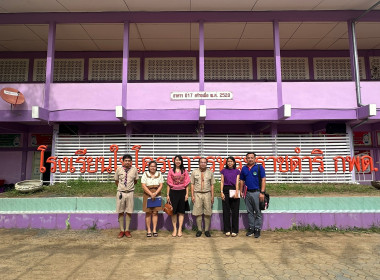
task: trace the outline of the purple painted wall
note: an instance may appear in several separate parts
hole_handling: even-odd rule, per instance
[[[205,91],[231,91],[233,94],[233,100],[205,100],[205,104],[208,109],[262,109],[277,108],[277,87],[275,82],[267,82],[263,83],[257,82],[226,82],[222,83],[214,82],[205,83]]]
[[[51,85],[50,108],[50,115],[49,120],[53,122],[91,122],[104,121],[119,122],[115,115],[115,107],[121,104],[121,83],[57,83]],[[352,120],[357,118],[355,87],[354,82],[282,82],[284,103],[292,105],[292,116],[287,120]],[[209,82],[205,84],[205,91],[232,91],[234,96],[232,100],[205,100],[208,110],[206,120],[214,121],[233,120],[251,120],[272,121],[277,120],[277,94],[275,82]],[[170,95],[171,91],[197,91],[198,83],[175,83],[129,83],[127,101],[128,121],[187,120],[199,120],[199,100],[170,101]],[[27,100],[25,104],[15,107],[21,114],[16,115],[10,109],[10,105],[4,102],[0,102],[0,115],[7,121],[32,121],[30,109],[34,105],[43,105],[43,84],[20,84],[21,88],[14,84],[10,85],[19,88],[25,93]],[[379,89],[380,82],[370,81],[372,82],[362,82],[363,104],[374,103],[380,105]],[[242,114],[242,110],[249,110]]]
[[[291,104],[293,108],[302,108],[351,109],[356,107],[355,87],[354,82],[282,82],[284,103]],[[50,107],[51,111],[84,109],[115,110],[115,106],[121,105],[121,83],[56,83],[51,85]],[[205,100],[208,109],[262,109],[277,108],[276,82],[209,82],[205,84],[205,91],[232,91],[234,96],[232,100]],[[171,91],[198,91],[198,83],[128,83],[127,109],[133,110],[180,109],[198,109],[200,103],[196,100],[180,101],[170,101],[170,95]],[[4,87],[11,87],[19,89],[25,96],[26,101],[23,105],[16,106],[15,110],[31,110],[32,106],[43,106],[43,84],[5,84]],[[372,82],[361,82],[363,104],[375,103],[380,108],[380,82],[370,81]],[[0,102],[0,110],[10,110],[10,105],[4,102]]]
[[[147,109],[195,109],[199,108],[199,100],[183,101],[171,101],[170,96],[171,92],[176,91],[198,91],[198,83],[194,82],[192,83],[188,82],[186,83],[131,83],[128,85],[127,108],[133,110],[138,109],[142,110]]]
[[[12,83],[8,84],[1,84],[1,88],[5,88],[8,87],[13,88],[18,90],[23,94],[25,98],[25,102],[23,104],[15,106],[13,110],[31,110],[33,105],[34,106],[38,106],[43,107],[43,100],[44,84],[29,84],[15,83]],[[0,110],[10,110],[10,104],[7,103],[1,99],[0,100]]]
[[[356,227],[361,228],[369,228],[373,226],[380,226],[380,213],[263,213],[263,230],[273,229],[288,229],[294,226],[305,226],[330,227],[335,226],[340,229],[344,229]],[[0,228],[27,228],[50,229],[66,229],[66,221],[68,218],[68,214],[59,214],[54,213],[50,214],[0,214]],[[82,230],[90,228],[96,224],[98,229],[115,229],[115,233],[118,227],[117,214],[90,214],[71,214],[69,220],[71,229]],[[133,230],[145,230],[145,213],[134,213],[132,217],[130,228]],[[159,213],[158,218],[158,230],[172,230],[172,226],[170,217],[163,213]],[[214,213],[211,218],[211,230],[223,230],[222,213]],[[190,214],[185,214],[184,227],[189,230],[196,224],[194,216]],[[248,227],[247,213],[240,213],[239,222],[239,227],[242,231]]]
[[[369,82],[362,82],[360,83],[361,87],[362,100],[362,104],[366,105],[367,104],[376,104],[376,108],[380,108],[380,82],[371,81]]]
[[[339,109],[356,108],[356,103],[355,82],[282,82],[283,90],[283,96],[284,104],[291,104],[292,108],[324,108]],[[380,103],[380,97],[378,97],[379,101]]]
[[[81,109],[90,109],[115,110],[115,106],[121,105],[121,83],[64,83],[64,84],[51,84],[50,111]],[[133,110],[180,109],[199,109],[199,100],[173,101],[169,100],[171,91],[198,91],[198,83],[128,83],[127,109]],[[209,100],[204,102],[208,108],[213,109],[219,108],[250,109],[276,108],[277,104],[276,89],[276,83],[253,83],[232,82],[228,83],[205,83],[205,90],[210,91],[232,91],[234,95],[233,100]],[[261,98],[264,94],[266,98]]]
[[[26,171],[26,180],[27,180],[31,179],[32,169],[34,153],[34,151],[30,151],[28,152],[27,153]],[[35,150],[37,148],[36,146]]]
[[[183,11],[179,12],[175,11],[167,11],[154,13],[150,12],[81,12],[71,13],[63,12],[51,13],[47,12],[41,13],[32,13],[22,14],[4,13],[0,19],[0,24],[46,24],[47,22],[68,23],[123,23],[127,18],[130,22],[141,23],[161,23],[198,22],[202,20],[206,22],[270,22],[276,20],[280,22],[303,22],[301,21],[312,22],[347,21],[358,17],[362,15],[364,11],[358,10],[339,10],[323,11],[309,10],[307,11],[255,11],[253,16],[251,11]],[[361,21],[372,22],[379,22],[380,15],[380,11],[374,10],[361,19]]]
[[[19,182],[21,177],[21,172],[22,152],[20,151],[0,151],[0,179],[5,180],[6,185],[7,184]]]
[[[121,105],[121,83],[58,83],[54,84],[51,84],[50,107],[49,106],[50,111],[73,109],[90,109],[111,110],[115,110],[115,106]]]

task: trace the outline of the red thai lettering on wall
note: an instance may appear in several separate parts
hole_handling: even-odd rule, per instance
[[[60,173],[74,173],[76,170],[74,163],[79,164],[81,173],[111,173],[117,169],[118,165],[122,163],[122,157],[118,157],[119,146],[112,144],[109,149],[114,155],[107,158],[99,156],[97,157],[87,156],[87,149],[80,149],[75,152],[75,157],[64,157],[60,159],[56,156],[49,157],[45,162],[51,164],[50,171],[54,174],[58,169]],[[287,155],[279,156],[256,156],[256,162],[263,165],[264,169],[269,164],[273,164],[273,172],[289,173],[298,172],[302,172],[302,163],[306,161],[310,173],[316,168],[318,172],[323,173],[325,169],[325,165],[324,152],[319,149],[313,149],[310,156],[298,156],[302,151],[298,146],[293,151],[298,155],[294,156]],[[367,155],[361,156],[337,156],[333,158],[334,163],[335,173],[340,172],[352,172],[354,169],[359,172],[370,171],[379,171],[374,165],[373,157]],[[130,149],[135,151],[135,166],[140,174],[145,171],[150,161],[154,160],[161,165],[160,171],[163,173],[167,172],[171,167],[175,159],[160,156],[155,159],[152,157],[143,157],[141,161],[141,167],[139,164],[139,152],[142,146],[140,145],[135,145]],[[227,159],[219,156],[207,156],[206,159],[211,164],[210,168],[213,172],[222,170],[226,166]],[[188,157],[184,155],[183,159],[187,164],[189,173],[192,169],[190,165],[194,164],[198,168],[198,162],[201,156]],[[36,149],[41,152],[40,169],[40,173],[46,173],[46,168],[44,165],[44,154],[47,148],[47,145],[41,145]],[[246,157],[236,156],[235,158],[237,168],[241,170],[243,163],[247,163]]]

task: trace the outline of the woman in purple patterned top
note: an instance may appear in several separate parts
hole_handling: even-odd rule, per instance
[[[224,232],[226,236],[236,237],[239,231],[239,207],[240,203],[239,194],[239,179],[240,171],[236,167],[236,160],[231,156],[227,158],[227,162],[225,168],[221,172],[221,196],[222,200],[223,212]],[[231,224],[231,213],[232,215],[232,227]]]

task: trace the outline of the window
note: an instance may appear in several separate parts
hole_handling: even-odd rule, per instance
[[[314,60],[314,76],[315,80],[352,80],[351,71],[351,67],[350,58],[342,57],[315,57]],[[365,79],[366,77],[364,69],[364,60],[361,56],[359,59],[359,64],[360,78]]]
[[[27,82],[28,80],[28,75],[29,59],[0,59],[0,82]]]
[[[308,57],[282,57],[281,60],[281,64],[282,80],[309,80],[309,74]],[[258,57],[257,60],[257,76],[258,80],[270,80],[275,81],[275,63],[273,57]]]
[[[146,58],[145,61],[145,75],[144,73],[145,80],[196,80],[196,58],[190,57],[168,57],[166,58]]]
[[[122,58],[89,58],[89,80],[96,81],[122,81]],[[129,58],[128,65],[128,80],[140,80],[140,58]]]
[[[214,58],[205,58],[205,80],[253,80],[252,65],[252,57],[216,57]]]
[[[55,59],[54,64],[54,82],[67,81],[83,81],[84,77],[84,59]],[[33,81],[44,82],[46,77],[46,59],[35,59],[34,62]]]

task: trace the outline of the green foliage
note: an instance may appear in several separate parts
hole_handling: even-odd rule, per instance
[[[87,181],[82,178],[75,180],[70,180],[64,183],[59,183],[49,186],[45,186],[42,190],[30,193],[21,193],[15,190],[13,190],[0,194],[0,198],[3,197],[107,197],[114,196],[117,188],[114,181],[105,182],[91,181]],[[347,184],[338,184],[316,183],[312,184],[278,183],[271,183],[266,186],[267,192],[274,196],[316,196],[339,195],[380,195],[380,190],[377,189],[369,185]],[[140,179],[135,186],[135,196],[142,196],[143,192]],[[220,181],[216,181],[214,188],[215,197],[220,197]],[[162,196],[166,196],[167,190],[167,186],[165,182],[162,191],[161,190]],[[189,190],[189,196],[191,193],[189,188]]]
[[[315,225],[309,225],[299,224],[293,223],[291,227],[288,229],[277,228],[273,231],[280,232],[288,232],[292,231],[305,232],[336,232],[345,233],[349,232],[366,233],[380,233],[380,226],[378,225],[373,225],[372,227],[368,228],[349,227],[347,228],[341,229],[334,225],[335,226],[323,227],[319,227]]]
[[[267,184],[266,188],[267,192],[274,196],[297,196],[314,195],[318,196],[325,195],[340,195],[380,195],[380,191],[369,185],[349,184],[318,183],[308,184],[298,183],[300,184],[291,183],[287,184],[283,183],[270,183],[272,184]]]
[[[92,226],[88,225],[87,230],[91,231],[95,231],[98,230],[97,221],[93,221],[93,222]]]
[[[70,214],[68,214],[68,217],[65,221],[67,231],[68,230],[72,229],[71,228],[70,219]]]

